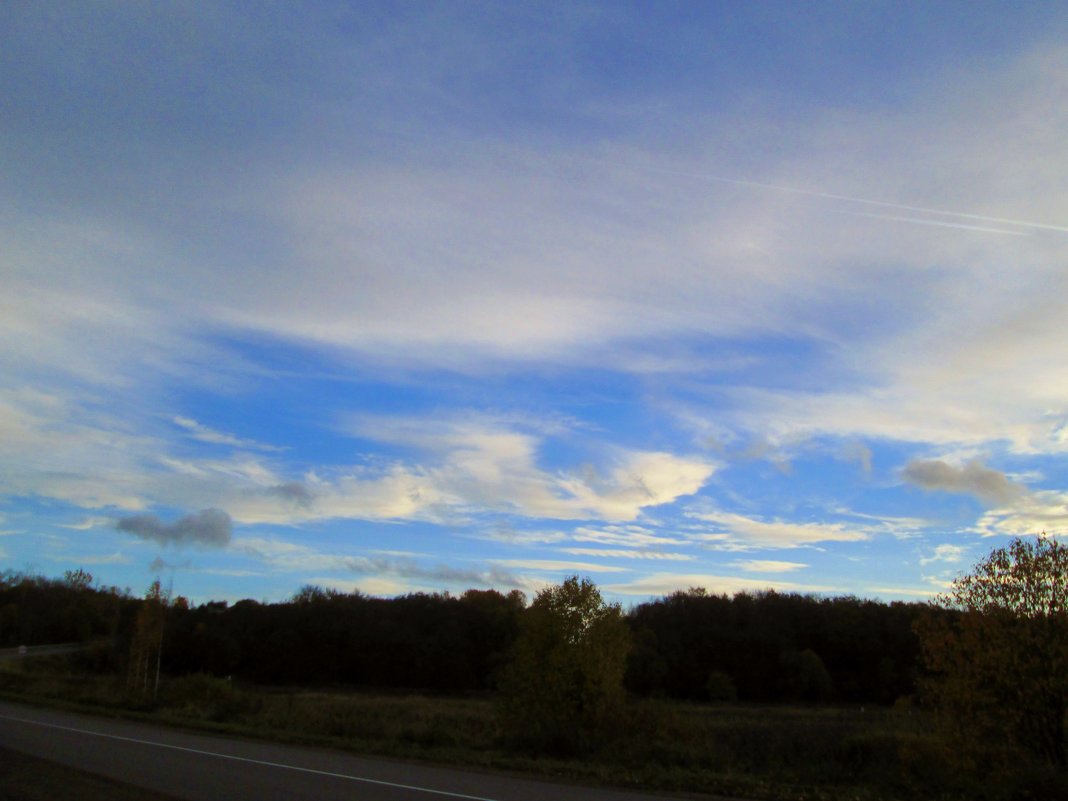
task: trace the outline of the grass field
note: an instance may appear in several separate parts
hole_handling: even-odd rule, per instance
[[[1029,797],[987,782],[969,783],[946,767],[946,752],[925,712],[905,706],[890,708],[801,707],[686,704],[662,701],[635,701],[617,735],[579,760],[525,754],[503,743],[492,700],[346,691],[271,690],[235,687],[221,679],[195,675],[165,682],[153,703],[130,703],[116,679],[36,671],[32,673],[0,672],[0,689],[5,695],[155,720],[238,735],[336,747],[357,752],[514,771],[599,784],[671,791],[710,793],[779,801],[909,801],[913,799]]]

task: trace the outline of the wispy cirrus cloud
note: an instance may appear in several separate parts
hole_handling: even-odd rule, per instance
[[[869,527],[839,522],[798,523],[776,519],[769,520],[721,511],[689,511],[687,517],[710,525],[710,530],[705,533],[696,534],[694,538],[731,548],[737,547],[754,548],[758,547],[791,548],[819,543],[840,542],[860,542],[868,539],[873,535]]]
[[[98,516],[90,516],[83,519],[76,523],[70,524],[59,524],[63,528],[79,531],[86,531],[105,526],[111,526],[114,522],[113,518]]]
[[[696,558],[691,554],[653,550],[578,548],[561,548],[562,552],[578,556],[588,556],[612,559],[635,559],[661,561],[690,561]]]
[[[670,503],[699,489],[716,468],[707,460],[658,452],[612,450],[599,472],[587,463],[569,471],[547,469],[539,464],[539,451],[548,435],[512,429],[502,424],[446,424],[416,419],[404,421],[403,436],[384,422],[379,439],[415,445],[413,458],[352,467],[334,466],[294,478],[270,444],[255,448],[270,455],[241,452],[222,457],[180,453],[180,444],[157,435],[131,435],[123,422],[90,413],[59,398],[9,392],[6,407],[0,395],[0,429],[13,433],[0,446],[0,475],[6,470],[7,486],[91,509],[110,507],[138,510],[154,504],[182,507],[223,507],[237,522],[288,524],[342,518],[374,520],[441,520],[489,509],[534,519],[634,519],[644,508]],[[111,458],[103,470],[96,463],[101,447],[121,441],[121,459]],[[224,436],[208,443],[233,446],[241,441]],[[31,461],[15,458],[31,447],[39,452]]]
[[[684,545],[688,543],[687,539],[670,534],[665,534],[653,528],[643,525],[608,525],[599,527],[582,526],[576,529],[571,536],[576,542],[588,542],[606,545],[648,549]]]
[[[700,573],[656,573],[641,577],[631,582],[606,585],[605,589],[612,593],[625,596],[662,596],[692,588],[702,588],[713,594],[733,594],[741,592],[759,592],[768,590],[815,593],[830,591],[835,588],[824,586],[801,584],[786,581]]]
[[[626,568],[598,563],[557,560],[513,559],[495,561],[494,564],[509,568],[541,572],[549,572],[559,574],[607,573],[626,572]]]
[[[266,568],[279,572],[310,575],[327,573],[332,577],[316,579],[315,583],[331,586],[358,588],[368,592],[457,589],[461,590],[476,587],[508,587],[531,591],[539,590],[548,583],[545,578],[527,573],[564,572],[577,567],[574,563],[557,562],[550,564],[537,561],[514,560],[514,564],[500,563],[471,563],[461,566],[408,556],[401,556],[348,554],[328,551],[275,538],[243,537],[233,541],[229,550],[254,559]],[[359,579],[348,578],[354,574],[359,575]]]
[[[731,564],[744,572],[767,573],[786,573],[804,569],[808,567],[808,564],[795,562],[776,560],[740,560]]]
[[[941,563],[950,565],[959,564],[968,553],[970,549],[965,546],[945,543],[935,546],[929,555],[920,559],[921,566],[926,566],[930,564]]]
[[[893,66],[833,48],[793,23],[779,40],[790,73],[749,69],[768,47],[733,35],[715,48],[690,45],[670,20],[612,14],[625,45],[587,12],[542,18],[522,5],[472,15],[448,8],[339,27],[332,11],[249,8],[69,8],[62,19],[26,3],[4,18],[14,33],[0,55],[7,171],[0,207],[0,498],[89,538],[167,542],[193,537],[161,510],[223,508],[240,529],[332,529],[336,538],[405,539],[410,529],[385,523],[435,527],[463,581],[507,579],[454,556],[474,539],[497,559],[625,561],[638,573],[657,560],[707,561],[719,551],[744,551],[768,569],[778,548],[843,549],[908,536],[913,556],[948,534],[923,519],[927,514],[967,533],[1002,535],[1068,527],[1054,469],[1043,491],[988,466],[929,454],[1010,452],[1016,457],[1068,455],[1068,344],[1062,334],[1068,295],[1063,259],[1068,225],[1068,105],[1068,54],[1055,13],[999,31],[998,47],[939,30],[949,47],[894,56]],[[435,566],[378,553],[361,562],[340,544],[324,553],[216,551],[314,575],[350,570],[379,587],[433,583]],[[621,67],[610,77],[559,53],[593,37]],[[974,496],[989,508],[972,521],[948,515],[946,492]],[[874,19],[862,11],[842,24],[850,41]],[[89,519],[135,520],[117,534]],[[939,28],[906,12],[901,25]],[[932,53],[969,53],[951,64]],[[855,503],[869,516],[834,510]],[[893,477],[879,466],[907,464]]]
[[[269,451],[279,451],[283,449],[276,446],[247,439],[243,439],[231,434],[213,429],[200,423],[193,419],[182,416],[175,416],[171,419],[175,425],[187,432],[190,436],[198,441],[211,444],[222,445],[236,448]]]

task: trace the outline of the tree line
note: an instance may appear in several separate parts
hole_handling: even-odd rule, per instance
[[[306,585],[285,602],[210,602],[192,606],[182,598],[168,599],[159,622],[160,668],[164,675],[208,674],[268,685],[326,685],[461,693],[493,691],[515,646],[523,618],[534,614],[523,593],[471,589],[461,595],[414,593],[386,599]],[[631,634],[623,681],[631,695],[700,700],[890,703],[913,692],[921,671],[920,644],[913,627],[928,605],[878,602],[850,597],[820,598],[772,591],[726,595],[695,588],[634,606],[621,615]],[[13,573],[0,575],[0,646],[110,638],[111,647],[96,656],[101,668],[127,669],[134,653],[144,658],[146,600],[114,587],[95,586],[84,571],[72,571],[60,579]]]
[[[157,579],[142,599],[114,587],[98,587],[85,571],[68,571],[61,580],[14,573],[0,574],[0,647],[91,640],[99,645],[80,654],[86,668],[126,677],[131,696],[152,702],[162,675],[218,682],[211,674],[269,685],[336,685],[459,693],[494,691],[503,736],[519,748],[576,755],[595,750],[624,732],[638,707],[627,699],[655,696],[716,701],[889,703],[910,696],[934,712],[944,758],[965,776],[1032,775],[1068,791],[1068,546],[1043,535],[998,548],[930,604],[881,603],[850,597],[823,598],[774,592],[717,594],[694,588],[624,610],[603,600],[593,582],[575,577],[539,592],[530,605],[519,591],[470,590],[460,595],[415,593],[387,599],[306,586],[284,603],[214,602],[194,606],[163,591]],[[1026,797],[1055,797],[1045,790]]]

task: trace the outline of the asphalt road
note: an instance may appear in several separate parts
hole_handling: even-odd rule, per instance
[[[189,801],[293,801],[301,799],[360,801],[446,801],[453,798],[486,801],[651,801],[665,796],[588,788],[358,756],[332,751],[193,734],[157,726],[91,717],[0,702],[0,749],[17,751]]]
[[[14,648],[0,649],[0,661],[11,661],[29,659],[34,657],[62,655],[88,650],[95,647],[109,644],[111,640],[98,640],[86,643],[71,643],[30,646],[21,646]]]

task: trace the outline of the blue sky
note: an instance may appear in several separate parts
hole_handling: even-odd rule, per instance
[[[489,587],[533,592],[572,573],[590,576],[611,597],[629,604],[695,585],[720,593],[762,588],[922,601],[1010,536],[1068,530],[1068,268],[1068,46],[1068,12],[1051,3],[150,3],[5,3],[0,15],[0,564],[55,575],[82,566],[104,582],[141,591],[157,574],[190,599],[283,599],[307,582],[379,595]]]

